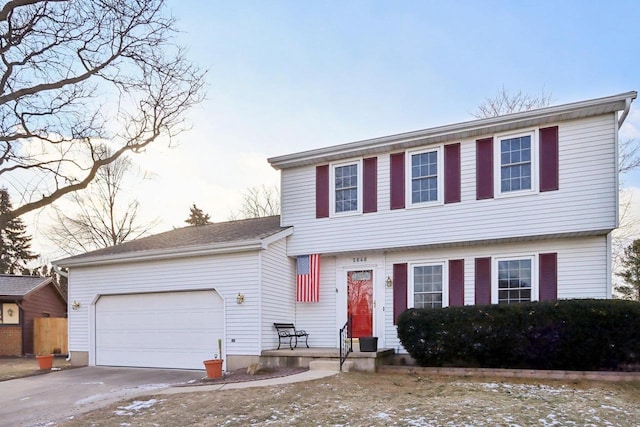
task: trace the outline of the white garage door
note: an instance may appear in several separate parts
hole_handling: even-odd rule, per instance
[[[102,296],[96,303],[96,365],[113,366],[170,368],[185,369],[204,369],[203,360],[210,359],[218,352],[218,339],[224,338],[223,311],[223,301],[216,291],[192,291],[125,295]]]

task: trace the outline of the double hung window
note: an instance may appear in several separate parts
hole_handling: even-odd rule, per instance
[[[408,162],[407,175],[409,176],[407,194],[410,205],[415,206],[440,202],[442,199],[442,152],[441,148],[426,151],[412,152],[408,153]]]
[[[447,306],[447,294],[445,285],[446,281],[445,278],[446,272],[444,263],[438,263],[436,264],[422,264],[412,265],[411,274],[411,294],[409,300],[413,302],[413,307],[418,308],[438,308]]]
[[[497,144],[495,144],[495,160],[496,168],[495,172],[496,180],[496,193],[499,195],[512,195],[527,192],[537,191],[536,146],[535,132],[529,132],[529,133],[497,137]]]
[[[532,182],[531,169],[531,135],[500,140],[501,173],[500,180],[501,192],[517,191],[522,190],[530,190]]]
[[[534,274],[533,257],[522,258],[502,259],[497,259],[497,288],[493,291],[498,294],[494,296],[494,302],[501,304],[509,304],[513,303],[533,301],[538,299],[534,283],[535,279]]]
[[[333,191],[331,192],[332,200],[332,212],[337,215],[361,212],[362,187],[361,168],[361,162],[356,162],[332,165],[332,174],[331,178]]]

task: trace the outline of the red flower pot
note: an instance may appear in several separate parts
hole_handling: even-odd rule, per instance
[[[52,368],[53,364],[53,354],[48,354],[50,355],[37,355],[36,358],[38,362],[40,371],[41,370],[49,370]]]
[[[202,363],[204,363],[207,375],[207,378],[222,378],[222,369],[223,359],[212,359],[210,360],[206,360]]]

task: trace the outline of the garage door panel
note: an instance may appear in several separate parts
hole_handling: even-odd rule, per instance
[[[183,292],[104,296],[99,299],[96,305],[96,365],[146,367],[197,369],[203,369],[202,361],[213,357],[218,352],[217,339],[223,337],[223,301],[215,291]]]

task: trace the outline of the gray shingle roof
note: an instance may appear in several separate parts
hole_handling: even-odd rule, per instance
[[[260,218],[231,221],[199,226],[190,226],[181,228],[127,242],[114,246],[63,259],[55,262],[62,265],[88,258],[158,250],[176,249],[236,242],[265,239],[290,227],[280,227],[280,215]]]
[[[13,275],[6,275],[2,274],[0,277],[0,297],[11,297],[22,298],[30,292],[39,287],[51,281],[50,277],[27,276]]]

